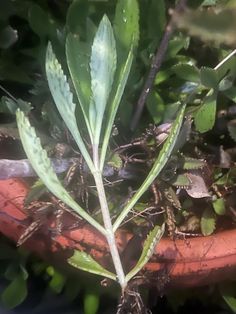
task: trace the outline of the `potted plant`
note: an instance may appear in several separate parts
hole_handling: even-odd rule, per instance
[[[75,251],[67,260],[71,265],[116,281],[120,284],[124,309],[132,296],[137,303],[137,284],[151,283],[150,272],[154,272],[157,277],[157,286],[170,288],[177,286],[181,282],[183,286],[199,285],[224,279],[231,276],[235,271],[235,250],[232,246],[233,231],[226,231],[212,235],[216,222],[216,214],[223,216],[227,207],[231,207],[230,200],[234,187],[234,174],[230,168],[233,162],[229,152],[221,148],[217,172],[209,166],[204,157],[213,155],[201,149],[202,142],[199,133],[205,133],[213,128],[215,121],[216,103],[219,92],[232,99],[233,88],[229,83],[226,87],[226,80],[233,82],[233,74],[225,76],[229,68],[229,63],[234,53],[227,56],[214,68],[203,67],[199,70],[196,66],[182,62],[173,67],[173,73],[179,77],[188,76],[194,84],[190,93],[182,91],[183,102],[175,106],[177,110],[173,121],[158,127],[154,126],[147,129],[145,133],[130,142],[111,149],[109,143],[117,110],[127,81],[138,39],[137,18],[135,24],[132,9],[122,1],[118,3],[115,25],[115,36],[108,18],[105,15],[100,23],[88,54],[88,46],[69,33],[66,44],[67,62],[71,78],[80,107],[76,106],[70,86],[50,43],[47,48],[46,63],[46,74],[50,90],[59,113],[71,135],[67,135],[72,144],[74,162],[64,178],[58,179],[49,159],[27,117],[28,109],[24,102],[6,100],[13,108],[16,104],[19,108],[16,113],[20,137],[27,156],[33,168],[41,179],[33,190],[39,189],[41,194],[45,187],[51,192],[45,201],[40,201],[37,193],[36,204],[29,201],[31,220],[25,231],[14,232],[18,227],[24,225],[26,216],[21,210],[28,188],[24,183],[14,180],[4,181],[1,195],[5,205],[2,212],[1,232],[17,240],[20,245],[27,240],[26,244],[43,254],[47,248],[44,241],[35,239],[28,239],[32,232],[43,224],[54,230],[52,251],[57,250],[56,242]],[[105,172],[133,180],[129,197],[119,186],[106,196]],[[88,191],[77,191],[79,187],[77,181],[72,185],[73,173],[77,169],[81,184],[86,178],[92,197],[87,197]],[[197,235],[199,228],[206,237],[196,237],[183,240],[173,240],[175,235]],[[134,222],[134,235],[122,227],[122,223],[132,218]],[[140,180],[133,177],[139,163],[148,169],[148,174],[140,172]],[[226,183],[230,192],[227,199],[215,188]],[[9,186],[22,191],[16,202]],[[233,138],[234,125],[231,119],[226,126]],[[165,225],[171,239],[161,239]],[[180,21],[178,7],[171,25]],[[202,206],[201,217],[192,212],[198,206]],[[194,118],[195,137],[190,140],[192,124]],[[136,237],[136,227],[142,228],[141,237]],[[71,226],[75,222],[79,223],[73,231],[65,227]],[[181,15],[186,24],[180,26],[188,25],[188,15]],[[63,186],[62,179],[66,186],[72,189],[69,194]],[[121,191],[121,198],[114,199],[114,194]],[[79,148],[82,160],[75,158]],[[223,167],[228,169],[225,175],[219,172]],[[74,200],[79,198],[87,210]],[[113,265],[105,258],[109,252]],[[132,128],[136,125],[138,113],[133,121]],[[194,105],[194,101],[199,104],[185,109],[188,104]],[[198,150],[191,156],[190,148]],[[97,197],[101,211],[97,211]],[[113,181],[108,181],[108,186],[114,186]],[[220,251],[224,242],[224,253]],[[200,158],[196,158],[196,153],[200,153]],[[147,197],[151,197],[151,202],[147,202]],[[209,206],[209,201],[213,201],[213,206]],[[184,146],[188,139],[189,147]],[[139,213],[132,216],[133,210]],[[196,254],[194,259],[192,248]],[[143,158],[136,158],[139,154]],[[135,276],[141,272],[141,276]],[[229,251],[225,250],[228,245]]]

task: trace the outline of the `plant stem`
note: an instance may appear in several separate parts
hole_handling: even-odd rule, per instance
[[[108,206],[103,182],[102,175],[101,171],[99,169],[99,165],[98,146],[93,146],[93,160],[95,168],[97,171],[93,173],[94,178],[98,194],[104,225],[106,232],[106,237],[109,247],[113,262],[119,283],[121,287],[123,293],[127,285],[127,283],[120,258],[118,250],[115,239],[115,234],[114,234]]]

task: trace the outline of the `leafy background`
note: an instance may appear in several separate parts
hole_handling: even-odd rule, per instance
[[[194,89],[196,97],[189,109],[193,113],[195,129],[203,141],[219,146],[236,140],[236,128],[233,119],[215,114],[222,110],[227,113],[234,104],[236,97],[235,79],[236,69],[235,58],[230,59],[225,65],[218,69],[213,69],[231,50],[233,46],[235,9],[233,1],[192,1],[195,7],[202,4],[212,13],[216,4],[222,5],[221,18],[232,21],[225,30],[223,25],[217,38],[210,36],[206,30],[210,28],[214,30],[219,23],[213,14],[210,25],[206,23],[204,13],[195,14],[191,11],[188,15],[176,17],[176,23],[181,30],[175,31],[169,43],[167,53],[160,71],[154,82],[154,86],[148,98],[142,119],[132,136],[138,136],[150,122],[158,124],[172,119],[179,108],[180,98],[185,99]],[[104,11],[113,22],[117,1],[46,1],[2,0],[0,4],[0,74],[1,86],[17,98],[27,100],[29,104],[22,104],[25,111],[32,109],[31,114],[37,128],[55,139],[60,138],[63,127],[57,113],[52,110],[52,103],[47,86],[44,67],[47,42],[51,41],[59,59],[65,70],[65,37],[69,32],[90,42]],[[85,314],[96,313],[100,303],[100,313],[111,310],[117,292],[101,288],[99,281],[87,275],[79,274],[77,279],[64,271],[56,268],[32,256],[21,248],[16,250],[13,244],[2,238],[0,254],[1,272],[1,303],[7,309],[13,309],[16,305],[19,312],[26,313],[34,302],[35,314],[45,310],[53,293],[55,298],[50,305],[54,310],[60,300],[60,309],[67,313],[78,312],[80,307]],[[136,47],[136,57],[117,119],[117,125],[123,137],[129,140],[129,127],[133,114],[133,110],[139,96],[154,54],[160,42],[168,19],[168,9],[174,5],[174,1],[154,0],[139,1],[140,23],[140,32],[137,32],[135,24],[127,36],[135,35],[139,41]],[[227,308],[218,297],[220,293],[235,312],[235,284],[221,284],[220,289],[213,287],[204,289],[204,293],[200,290],[177,292],[158,303],[160,312],[162,307],[176,310],[185,303],[190,310],[196,300],[200,300],[203,308]],[[201,230],[204,235],[211,234],[215,229],[218,216],[225,215],[225,200],[218,197],[213,203],[213,207],[206,207],[200,219]],[[15,132],[14,117],[16,108],[6,101],[6,92],[1,90],[2,99],[0,105],[0,130],[10,124],[7,133]],[[223,186],[230,180],[235,184],[235,174],[226,167],[225,175],[218,184]],[[130,1],[131,10],[136,11],[135,1]],[[196,37],[190,37],[186,30],[190,31]],[[16,154],[12,146],[10,153]],[[118,29],[117,33],[128,31]],[[107,298],[103,294],[109,294],[109,303]],[[18,151],[19,158],[24,153]],[[220,129],[225,124],[224,131]],[[227,32],[229,37],[223,36]]]

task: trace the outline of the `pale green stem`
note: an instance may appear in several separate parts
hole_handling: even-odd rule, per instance
[[[103,218],[104,226],[106,230],[106,237],[109,247],[113,262],[119,283],[123,292],[127,285],[127,283],[120,258],[118,250],[115,239],[115,233],[114,235],[111,219],[107,201],[101,172],[99,169],[99,165],[98,146],[93,146],[93,160],[96,171],[93,174],[98,194],[99,201],[100,203],[101,211]]]

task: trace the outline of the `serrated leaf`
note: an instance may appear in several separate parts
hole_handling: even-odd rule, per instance
[[[200,75],[199,71],[196,66],[184,63],[179,63],[173,67],[173,72],[179,77],[187,81],[199,83],[200,81]]]
[[[205,209],[202,215],[200,224],[201,226],[201,230],[203,235],[206,236],[210,235],[214,232],[216,225],[216,218],[215,214],[212,209],[208,208],[206,209]]]
[[[142,253],[135,267],[127,274],[125,278],[127,282],[139,272],[145,265],[149,260],[153,254],[156,246],[160,240],[164,232],[165,228],[165,224],[164,223],[161,227],[159,226],[155,226],[153,230],[149,233],[143,245],[143,248]]]
[[[225,204],[225,202],[223,198],[219,198],[214,201],[212,203],[214,210],[217,215],[225,215],[226,211]]]
[[[3,292],[1,296],[1,300],[5,308],[10,309],[11,309],[22,303],[25,299],[27,295],[27,286],[22,274],[18,274],[11,282],[8,286]]]
[[[114,231],[119,227],[121,223],[127,215],[129,211],[130,211],[140,198],[146,191],[162,170],[165,166],[171,154],[177,140],[181,127],[184,115],[186,104],[184,104],[180,110],[172,126],[168,137],[163,146],[148,175],[140,187],[129,201],[116,220],[113,226]]]
[[[88,44],[80,41],[78,36],[73,35],[69,34],[66,41],[66,54],[68,66],[70,73],[75,89],[79,102],[81,109],[83,113],[86,124],[91,137],[91,127],[89,121],[89,103],[91,96],[91,80],[89,70],[90,48]]]
[[[202,169],[206,164],[207,163],[203,160],[194,158],[187,157],[183,157],[183,166],[182,166],[184,170],[189,170]]]
[[[17,110],[16,115],[18,127],[23,147],[30,162],[32,166],[37,174],[41,179],[49,190],[53,194],[60,199],[75,211],[82,217],[100,231],[104,234],[105,231],[103,227],[99,224],[80,207],[71,197],[61,184],[54,171],[51,164],[50,160],[47,156],[46,151],[42,147],[39,139],[36,135],[35,130],[30,124],[28,119],[21,110]]]
[[[71,133],[79,148],[89,167],[92,172],[93,170],[93,164],[83,141],[77,125],[75,114],[76,105],[73,101],[73,95],[70,90],[70,88],[61,66],[53,52],[51,44],[49,42],[46,55],[46,71],[49,87],[55,103],[59,112],[67,127]]]
[[[219,81],[218,75],[217,71],[211,68],[207,67],[201,67],[200,72],[201,84],[208,88],[211,88],[216,89],[218,85]]]
[[[98,263],[88,254],[87,253],[76,250],[74,250],[74,254],[67,260],[69,264],[76,268],[95,274],[109,278],[115,281],[116,281],[116,275],[107,270]]]
[[[105,110],[113,82],[116,68],[117,55],[116,54],[116,46],[114,37],[112,27],[109,20],[105,14],[103,18],[100,23],[96,34],[93,42],[91,54],[90,66],[91,82],[92,98],[89,106],[94,106],[93,115],[95,114],[95,143],[98,144]],[[94,126],[94,121],[90,121],[90,127]]]
[[[203,103],[198,109],[196,113],[194,118],[194,122],[196,127],[196,130],[202,133],[206,132],[212,129],[215,123],[216,113],[216,95],[214,94],[210,96],[208,96],[204,99]]]
[[[188,176],[188,174],[177,174],[179,175],[175,176],[173,180],[170,181],[171,185],[172,185],[179,188],[188,189],[190,188],[192,182],[191,181]]]

